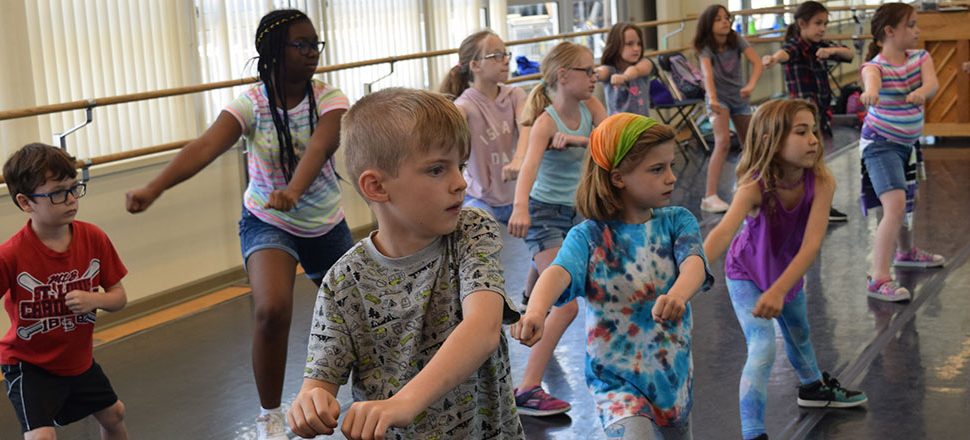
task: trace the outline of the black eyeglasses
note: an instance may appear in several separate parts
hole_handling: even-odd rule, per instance
[[[63,204],[67,202],[68,194],[73,195],[75,199],[82,198],[86,193],[86,183],[80,182],[69,188],[46,193],[26,194],[26,196],[31,198],[38,197],[48,197],[52,204]]]
[[[503,61],[506,59],[510,59],[512,55],[510,51],[498,51],[493,53],[485,55],[481,58],[484,60],[493,59]]]
[[[318,53],[322,53],[326,45],[326,41],[311,42],[303,40],[297,40],[299,41],[291,42],[287,43],[287,46],[293,47],[297,49],[300,54],[305,56],[310,54],[312,50]]]
[[[574,70],[578,71],[583,72],[588,76],[594,76],[595,72],[595,71],[594,67],[579,68],[577,67],[571,67],[570,70]]]

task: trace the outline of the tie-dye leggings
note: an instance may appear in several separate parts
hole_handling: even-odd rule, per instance
[[[743,369],[739,387],[740,409],[742,434],[744,439],[751,439],[765,432],[765,409],[767,394],[767,385],[776,354],[775,327],[773,321],[754,317],[752,313],[762,292],[753,281],[726,279],[727,286],[738,321],[743,330],[747,345],[747,358]],[[821,375],[810,339],[810,334],[806,308],[806,297],[804,290],[800,290],[792,301],[784,305],[780,316],[775,319],[784,339],[787,356],[802,385],[813,383],[821,379]]]

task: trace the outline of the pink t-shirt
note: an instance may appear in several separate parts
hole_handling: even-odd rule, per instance
[[[455,100],[455,104],[465,111],[471,135],[471,152],[465,172],[465,177],[468,184],[467,195],[483,200],[491,206],[501,206],[513,204],[515,180],[504,182],[502,178],[502,168],[511,162],[515,152],[519,134],[516,114],[523,108],[526,97],[525,92],[520,88],[499,84],[499,93],[493,101],[474,88],[468,88]]]

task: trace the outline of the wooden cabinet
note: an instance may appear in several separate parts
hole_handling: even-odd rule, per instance
[[[925,109],[925,123],[924,134],[936,136],[970,136],[970,76],[961,70],[961,64],[970,60],[970,12],[966,11],[956,12],[920,12],[918,16],[918,26],[921,32],[920,37],[924,47],[931,55],[935,65],[940,84],[940,88],[935,97],[928,102]]]

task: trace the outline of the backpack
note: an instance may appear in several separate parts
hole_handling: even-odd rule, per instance
[[[675,101],[669,90],[660,79],[655,78],[649,83],[650,87],[650,98],[652,106],[665,105],[672,105]]]
[[[671,80],[681,93],[685,99],[703,99],[705,94],[703,83],[703,79],[698,69],[681,53],[676,53],[667,55],[661,55],[658,59],[661,68],[668,72]]]

